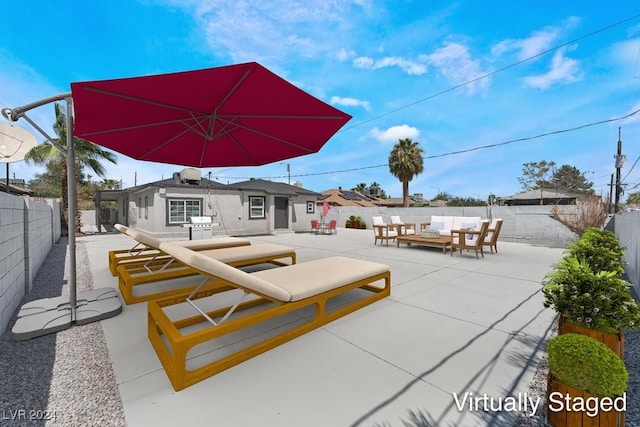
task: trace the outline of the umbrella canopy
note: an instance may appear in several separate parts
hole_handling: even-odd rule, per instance
[[[184,72],[119,79],[71,83],[75,114],[74,135],[126,155],[135,159],[197,167],[246,166],[260,165],[317,152],[352,116],[321,101],[288,82],[257,63],[249,63]]]

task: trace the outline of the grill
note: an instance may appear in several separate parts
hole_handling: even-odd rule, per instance
[[[190,223],[186,224],[183,224],[183,227],[189,228],[189,240],[197,240],[209,238],[213,237],[213,227],[220,225],[217,223],[213,223],[211,217],[207,216],[191,216],[190,219]]]

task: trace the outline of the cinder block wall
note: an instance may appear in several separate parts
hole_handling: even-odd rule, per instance
[[[614,218],[614,231],[622,246],[627,247],[623,258],[627,263],[625,270],[627,275],[627,279],[633,284],[637,295],[640,295],[640,211],[618,213]]]
[[[23,297],[31,290],[33,279],[53,245],[60,237],[60,203],[51,200],[43,201],[34,201],[0,193],[0,333],[5,330],[13,314],[20,304]]]
[[[500,218],[504,220],[500,235],[500,240],[505,241],[560,248],[564,248],[578,237],[561,224],[550,217],[550,206],[494,206],[490,207],[447,207],[399,208],[371,207],[335,207],[330,210],[326,220],[336,219],[339,226],[344,227],[346,221],[350,215],[360,216],[367,224],[367,228],[371,228],[371,216],[382,216],[389,223],[389,215],[399,215],[403,221],[419,224],[423,222],[429,222],[432,215],[443,216],[477,216],[483,218]],[[573,207],[562,207],[568,211]]]

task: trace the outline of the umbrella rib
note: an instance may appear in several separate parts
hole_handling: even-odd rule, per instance
[[[158,145],[151,150],[144,154],[141,158],[144,159],[155,152],[162,148],[174,140],[178,138],[186,133],[190,131],[196,133],[203,134],[199,132],[194,132],[193,129],[196,125],[191,125],[193,126],[189,126],[181,132],[175,135],[171,138]],[[205,139],[208,136],[204,135]],[[196,124],[199,125],[199,122]]]
[[[249,131],[255,134],[266,137],[292,147],[294,147],[306,152],[311,153],[314,151],[308,148],[309,147],[302,146],[267,133],[258,131],[258,130],[236,123],[234,123],[237,128],[241,128]],[[222,118],[218,117],[218,121],[224,121]],[[216,139],[217,137],[220,135],[216,135]]]
[[[83,88],[87,91],[93,92],[101,94],[138,102],[150,105],[154,105],[166,108],[171,109],[193,113],[193,110],[171,104],[161,103],[163,102],[154,101],[143,98],[133,96],[120,93],[92,87],[88,86]],[[208,115],[208,112],[198,112],[204,115]]]
[[[241,85],[249,76],[253,69],[253,67],[249,67],[241,77],[235,84],[227,93],[225,97],[219,102],[214,111],[214,120],[217,115],[217,112],[225,103],[237,90]]]

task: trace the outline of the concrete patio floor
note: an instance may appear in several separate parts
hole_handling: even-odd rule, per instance
[[[147,337],[147,303],[124,305],[122,313],[102,323],[128,426],[208,425],[231,426],[342,426],[423,425],[414,420],[422,417],[442,426],[512,425],[518,414],[514,411],[485,412],[466,403],[463,410],[458,409],[454,395],[463,400],[465,393],[497,399],[521,396],[527,392],[556,314],[542,306],[541,281],[563,254],[563,250],[515,243],[498,242],[498,254],[487,253],[478,261],[472,253],[449,255],[436,248],[374,245],[372,230],[339,229],[336,235],[295,234],[291,233],[251,237],[252,243],[273,243],[295,247],[299,262],[339,255],[385,263],[391,267],[392,288],[391,296],[179,392],[174,391]],[[107,251],[132,246],[132,240],[123,234],[81,236],[87,248],[94,287],[117,287],[117,280],[108,272]]]

